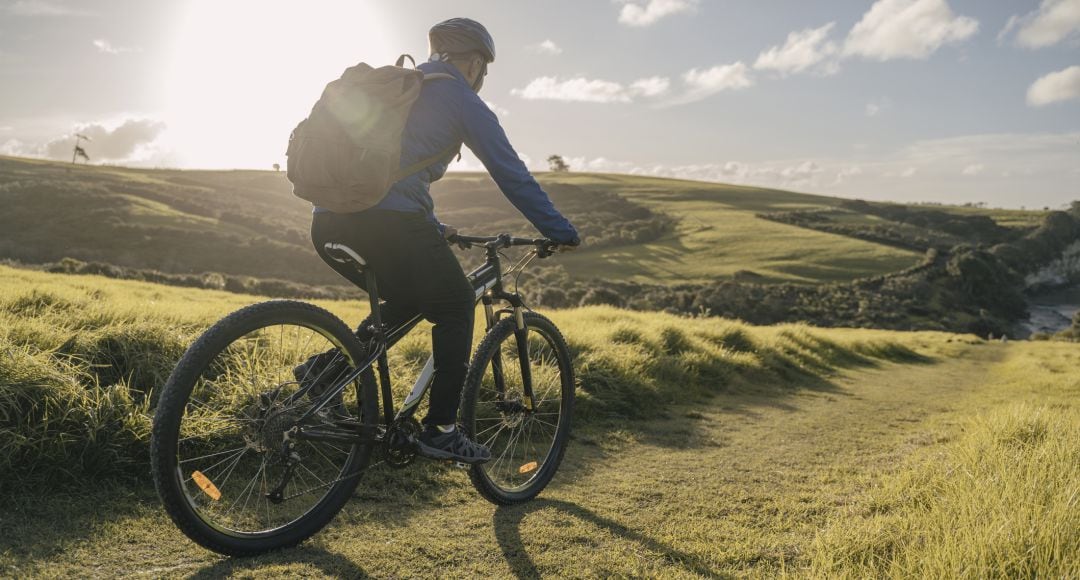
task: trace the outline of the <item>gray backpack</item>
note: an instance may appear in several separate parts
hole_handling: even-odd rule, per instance
[[[291,134],[287,151],[287,177],[293,185],[294,195],[337,213],[357,212],[378,204],[395,182],[443,160],[447,161],[457,153],[458,147],[452,147],[400,169],[402,135],[410,110],[426,80],[456,78],[446,73],[425,74],[420,70],[403,68],[405,54],[394,65],[374,68],[364,62],[346,69],[340,78],[328,84],[308,117],[297,126]]]

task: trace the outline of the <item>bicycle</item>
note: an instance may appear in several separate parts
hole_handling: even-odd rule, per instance
[[[400,409],[394,410],[387,351],[423,319],[419,315],[393,329],[381,321],[376,277],[361,256],[346,245],[331,243],[324,248],[333,259],[364,273],[371,309],[367,330],[373,338],[365,344],[337,317],[316,305],[290,300],[274,300],[244,307],[214,324],[188,348],[162,390],[152,427],[151,462],[155,485],[165,510],[183,533],[202,546],[224,555],[247,556],[296,545],[321,530],[349,500],[365,470],[380,463],[403,469],[417,457],[413,442],[421,428],[414,415],[431,383],[434,362],[430,355]],[[526,307],[521,295],[504,287],[503,277],[518,276],[533,259],[550,256],[556,247],[550,240],[518,238],[505,234],[491,237],[453,236],[450,240],[463,248],[484,247],[485,262],[467,275],[484,310],[487,329],[468,367],[461,403],[462,429],[493,451],[490,462],[469,467],[471,483],[484,498],[501,506],[534,499],[551,481],[565,453],[574,404],[574,376],[564,336],[550,320]],[[501,271],[501,250],[516,246],[533,246],[511,268]],[[303,376],[296,370],[312,359]]]

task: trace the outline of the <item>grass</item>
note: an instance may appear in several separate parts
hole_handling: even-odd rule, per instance
[[[0,199],[8,210],[0,215],[0,256],[34,264],[57,261],[65,257],[180,274],[212,272],[289,280],[309,284],[340,284],[340,280],[315,257],[309,241],[310,206],[293,196],[284,174],[266,171],[188,171],[89,166],[0,157]],[[754,213],[837,206],[843,200],[824,196],[722,184],[620,175],[543,173],[537,178],[571,219],[584,227],[588,245],[561,261],[575,279],[603,278],[665,284],[709,282],[742,271],[755,271],[763,282],[787,281],[809,283],[843,281],[900,270],[919,261],[919,253],[760,219]],[[492,233],[491,229],[527,231],[528,226],[487,177],[476,174],[450,174],[432,189],[441,218],[469,233]],[[1018,225],[1038,212],[1007,212]],[[657,219],[641,213],[641,207],[661,215]],[[657,239],[657,229],[668,232]]]
[[[150,414],[158,392],[188,344],[216,319],[259,298],[213,291],[191,290],[88,276],[65,276],[0,267],[0,353],[7,353],[0,360],[0,474],[0,490],[11,489],[16,480],[58,483],[104,473],[138,476],[145,458]],[[801,325],[761,329],[730,321],[700,320],[595,307],[552,314],[568,337],[579,379],[578,416],[585,421],[640,419],[679,400],[699,400],[740,376],[812,377],[839,367],[914,356],[909,349],[885,340],[836,342]],[[408,336],[393,350],[391,361],[398,398],[402,397],[426,358],[429,340],[426,329]],[[354,325],[366,314],[363,302],[321,303]],[[291,357],[298,362],[326,348],[311,343],[309,350]],[[259,348],[260,357],[271,356],[265,345]]]
[[[403,472],[377,467],[365,476],[353,500],[326,530],[299,548],[246,560],[222,559],[187,542],[163,513],[146,478],[145,440],[151,394],[186,344],[211,321],[257,297],[81,276],[75,278],[0,267],[0,459],[0,576],[309,577],[403,576],[500,577],[572,576],[1029,577],[1075,577],[1080,556],[1077,377],[1074,372],[1080,357],[1070,345],[1051,343],[989,343],[969,336],[784,326],[758,327],[717,319],[695,319],[598,307],[550,312],[568,337],[575,357],[580,405],[570,451],[553,484],[538,500],[515,508],[496,508],[478,498],[460,471],[424,461]],[[417,333],[393,351],[399,386],[416,369],[425,349],[425,333]],[[364,313],[360,302],[327,302],[323,305],[354,322]]]
[[[1075,404],[1080,382],[1071,372],[1080,358],[1073,349],[1059,345],[1044,347],[1026,344],[1013,347],[1005,361],[996,367],[997,377],[982,395],[986,406],[976,414],[958,419],[959,429],[942,427],[940,437],[956,437],[948,445],[931,447],[912,457],[899,471],[868,490],[853,512],[844,514],[816,540],[810,555],[814,575],[858,578],[871,577],[1076,577],[1080,572],[1080,480],[1077,469],[1080,464],[1080,409]]]
[[[587,189],[617,191],[631,201],[675,217],[679,220],[675,233],[658,241],[568,256],[562,261],[571,275],[653,283],[706,283],[719,277],[730,278],[736,271],[747,270],[759,274],[764,282],[792,281],[805,283],[844,281],[896,271],[912,266],[921,259],[921,254],[864,241],[768,221],[754,216],[760,212],[833,207],[842,201],[836,198],[741,186],[621,175],[546,174],[543,181],[572,184]]]

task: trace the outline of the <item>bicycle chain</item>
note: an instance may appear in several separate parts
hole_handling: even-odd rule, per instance
[[[312,487],[294,494],[282,498],[283,502],[302,496],[317,490],[329,487],[346,480],[355,477],[359,477],[365,471],[385,463],[385,460],[381,460],[373,464],[371,464],[352,474],[346,475],[326,483]]]

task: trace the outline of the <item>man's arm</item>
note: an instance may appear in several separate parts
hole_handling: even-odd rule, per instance
[[[496,116],[484,102],[474,93],[468,93],[463,100],[462,122],[464,143],[478,157],[508,200],[546,237],[560,243],[574,245],[580,242],[577,230],[555,207],[528,170],[511,145]]]

